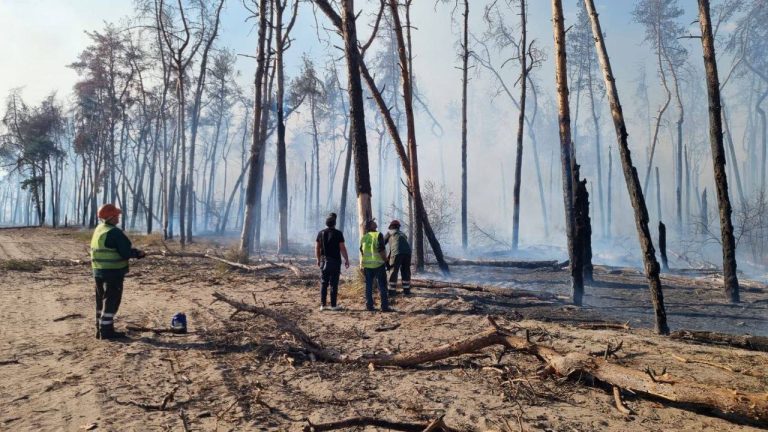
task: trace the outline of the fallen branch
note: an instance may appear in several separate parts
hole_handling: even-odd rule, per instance
[[[214,293],[214,297],[235,307],[273,319],[281,330],[291,333],[305,348],[319,359],[334,362],[364,365],[409,367],[476,352],[491,346],[501,345],[507,348],[534,355],[545,363],[549,371],[563,377],[574,376],[591,376],[597,380],[632,392],[685,406],[708,409],[717,415],[726,416],[734,415],[760,422],[768,422],[768,398],[766,394],[742,392],[680,379],[674,381],[665,372],[659,376],[612,363],[604,359],[592,357],[584,353],[574,352],[562,354],[547,346],[534,344],[524,337],[516,336],[497,325],[493,319],[488,317],[491,328],[456,342],[423,349],[413,352],[379,356],[363,356],[359,358],[347,358],[331,350],[323,348],[292,322],[280,314],[265,308],[248,305],[228,298],[220,293]]]
[[[700,364],[706,365],[731,372],[735,372],[735,370],[727,366],[718,364],[716,363],[699,360],[695,360],[689,359],[675,355],[676,354],[670,354],[674,359],[683,363]]]
[[[374,329],[375,332],[382,332],[395,330],[401,326],[401,323],[393,323],[395,324],[387,325],[382,325]]]
[[[632,414],[632,411],[624,405],[624,403],[621,397],[621,389],[616,386],[612,386],[613,395],[616,408],[623,414],[628,415]]]
[[[150,332],[158,334],[168,333],[181,334],[189,334],[194,332],[188,331],[184,333],[179,333],[178,331],[171,328],[156,328],[129,324],[125,326],[128,331],[146,332]]]
[[[70,314],[53,319],[53,322],[58,322],[70,319],[80,318],[84,318],[85,317],[81,314],[77,313],[72,313],[74,314]]]
[[[618,330],[630,330],[629,322],[621,323],[599,322],[594,323],[586,323],[578,324],[576,327],[580,329],[595,330],[615,329]]]
[[[465,283],[435,280],[416,278],[411,279],[411,286],[421,288],[436,289],[451,288],[477,292],[486,292],[505,297],[522,298],[528,297],[546,301],[556,300],[557,298],[554,294],[543,292],[539,292],[509,288],[503,288],[495,286],[485,285],[469,284]]]
[[[533,269],[544,268],[557,269],[558,261],[554,260],[527,261],[525,260],[480,260],[458,259],[453,259],[448,261],[447,262],[452,266],[478,266],[493,267],[510,268]]]
[[[0,360],[0,366],[15,364],[20,364],[20,362],[16,359],[8,359],[6,360]]]
[[[315,355],[317,359],[333,362],[343,362],[346,360],[337,353],[331,350],[327,350],[319,344],[315,342],[302,330],[298,327],[290,320],[281,314],[266,308],[248,304],[232,299],[223,294],[215,291],[212,295],[215,299],[226,303],[238,310],[252,313],[270,318],[275,322],[280,330],[288,333],[294,336],[299,343],[309,352]]]
[[[453,431],[453,429],[446,427],[441,418],[427,424],[396,422],[370,417],[356,417],[334,422],[318,424],[313,424],[307,419],[307,424],[302,431],[307,432],[318,432],[335,430],[356,427],[364,427],[368,426],[406,432],[437,432],[441,431],[448,432]]]
[[[754,351],[768,352],[768,337],[745,335],[733,335],[711,332],[682,330],[671,333],[670,338],[707,344],[722,345],[726,345]]]

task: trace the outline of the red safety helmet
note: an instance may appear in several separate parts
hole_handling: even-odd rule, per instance
[[[98,218],[105,221],[113,218],[120,215],[123,212],[113,204],[109,203],[101,206],[98,210],[97,214]]]
[[[392,220],[388,227],[389,229],[400,228],[401,224],[399,220]]]

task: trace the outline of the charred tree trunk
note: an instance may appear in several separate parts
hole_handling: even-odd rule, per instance
[[[282,19],[286,4],[280,0],[276,0],[276,44],[275,57],[277,80],[277,93],[276,97],[277,107],[277,126],[276,175],[278,198],[278,219],[279,223],[278,242],[278,253],[286,253],[288,246],[288,197],[287,174],[287,157],[285,137],[284,104],[284,92],[285,86],[283,56],[284,51],[288,42],[288,38],[296,16],[296,10],[299,0],[295,0],[292,18],[284,34]]]
[[[470,52],[468,46],[468,28],[469,0],[464,0],[463,27],[462,60],[462,92],[461,149],[462,180],[461,191],[461,230],[462,246],[465,251],[468,246],[468,212],[467,171],[467,98],[468,76],[468,63]]]
[[[612,234],[612,148],[609,146],[608,161],[607,191],[607,220],[605,229],[606,231],[606,237],[611,238]]]
[[[397,41],[403,90],[404,106],[406,115],[408,148],[410,160],[410,184],[411,192],[414,202],[414,208],[415,230],[413,242],[415,247],[415,264],[417,271],[423,271],[425,262],[424,258],[423,223],[425,211],[421,194],[419,173],[418,158],[415,131],[415,123],[413,107],[412,79],[407,49],[403,35],[403,27],[400,21],[397,0],[389,0],[390,11],[393,21],[394,31]]]
[[[579,167],[577,164],[574,178],[577,179],[574,195],[574,218],[575,226],[574,230],[575,238],[575,251],[581,255],[581,263],[583,270],[583,280],[587,283],[593,282],[592,250],[591,245],[592,232],[591,219],[589,215],[589,194],[586,187],[586,179],[580,181]]]
[[[556,78],[562,175],[566,229],[572,286],[572,300],[575,305],[581,305],[584,289],[582,252],[578,248],[579,239],[576,233],[576,229],[574,205],[574,186],[580,180],[574,176],[579,174],[572,146],[571,127],[567,75],[567,67],[563,10],[561,0],[552,0],[553,28],[556,51]]]
[[[521,39],[518,53],[521,69],[520,83],[521,87],[520,99],[519,103],[520,107],[518,118],[517,145],[516,150],[515,173],[515,177],[513,189],[513,230],[512,247],[513,251],[517,251],[519,244],[519,227],[520,205],[521,174],[522,168],[523,146],[524,127],[525,123],[526,95],[529,69],[528,62],[527,27],[527,17],[526,4],[525,0],[520,0]]]
[[[645,271],[648,281],[655,314],[655,331],[660,334],[669,334],[669,329],[667,323],[663,300],[662,288],[659,276],[659,265],[655,257],[655,253],[648,225],[648,214],[640,182],[636,170],[632,164],[631,154],[628,146],[626,126],[615,82],[603,37],[603,34],[593,0],[585,0],[585,4],[590,17],[593,35],[603,74],[617,136],[617,140],[625,178],[634,213],[639,240],[642,249]]]
[[[662,265],[662,269],[665,271],[669,271],[668,260],[666,250],[666,226],[660,219],[658,228],[659,232],[659,244],[660,254]]]
[[[255,75],[255,94],[254,103],[252,144],[250,149],[249,174],[246,189],[246,198],[244,219],[241,235],[240,250],[241,256],[247,256],[252,250],[256,208],[258,166],[263,148],[263,143],[260,139],[261,120],[263,107],[262,98],[262,85],[265,74],[265,48],[267,21],[267,0],[259,0],[259,17],[257,63]]]
[[[662,204],[661,197],[660,178],[658,166],[655,167],[656,181],[656,189],[657,211],[657,217],[660,222],[662,219]]]
[[[699,0],[699,19],[702,35],[702,43],[707,80],[709,102],[710,140],[713,162],[715,183],[717,192],[720,221],[723,262],[724,286],[726,296],[731,303],[739,303],[739,288],[738,283],[735,244],[731,215],[732,211],[729,196],[725,163],[725,152],[723,142],[722,117],[718,73],[710,13],[709,0]]]

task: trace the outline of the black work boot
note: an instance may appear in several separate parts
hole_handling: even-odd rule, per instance
[[[100,339],[110,340],[126,338],[126,333],[122,332],[115,331],[113,326],[102,326],[100,330]]]

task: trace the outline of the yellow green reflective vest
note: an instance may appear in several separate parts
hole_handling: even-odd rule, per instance
[[[378,240],[380,234],[375,231],[373,232],[369,232],[364,235],[361,240],[362,260],[362,266],[365,268],[377,268],[385,264],[379,251],[379,245]]]
[[[119,229],[114,226],[104,223],[100,223],[95,230],[91,242],[91,258],[92,268],[98,270],[102,269],[107,270],[128,268],[129,264],[127,259],[122,258],[116,249],[106,247],[105,243],[108,233],[113,229]]]

